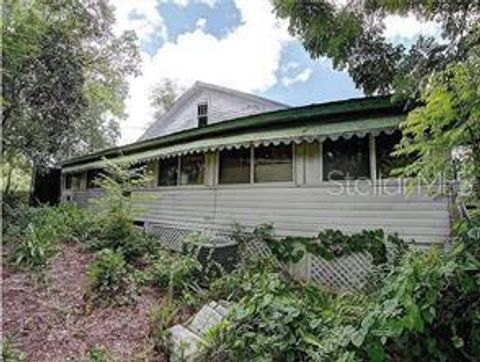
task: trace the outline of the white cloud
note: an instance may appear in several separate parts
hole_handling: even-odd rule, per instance
[[[167,37],[167,29],[163,19],[157,9],[157,0],[137,0],[133,1],[119,0],[114,0],[113,4],[115,8],[115,14],[116,20],[114,28],[115,33],[119,34],[126,30],[134,30],[136,33],[139,39],[148,40],[155,34],[160,34],[165,40]]]
[[[430,21],[422,21],[418,19],[413,15],[405,16],[390,15],[385,18],[385,29],[384,34],[386,38],[390,40],[401,39],[412,39],[421,34],[427,36],[438,36],[440,32],[440,26],[438,23]]]
[[[224,38],[219,39],[205,31],[201,20],[194,31],[180,35],[175,42],[166,42],[154,55],[142,54],[142,76],[130,81],[130,95],[126,103],[129,119],[122,123],[122,143],[132,142],[140,136],[145,126],[151,121],[153,112],[149,104],[148,97],[149,90],[156,81],[165,77],[176,79],[182,86],[188,86],[197,80],[213,83],[249,92],[264,90],[277,83],[276,72],[280,65],[282,45],[292,39],[288,34],[285,23],[278,21],[272,11],[272,4],[268,1],[235,0],[236,7],[240,10],[242,23]]]
[[[203,18],[199,18],[196,24],[196,27],[200,29],[204,29],[207,23],[207,19]]]
[[[311,77],[312,73],[312,69],[310,68],[306,68],[303,70],[295,76],[291,77],[286,76],[282,78],[282,84],[286,86],[287,87],[296,83],[301,82],[306,82]]]

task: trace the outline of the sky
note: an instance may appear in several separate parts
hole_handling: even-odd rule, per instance
[[[286,22],[276,18],[269,0],[113,0],[116,20],[114,30],[118,35],[126,30],[134,30],[137,34],[141,56],[141,76],[129,79],[129,95],[125,102],[128,119],[121,121],[121,144],[131,143],[137,140],[152,121],[153,110],[148,102],[151,90],[163,77],[172,79],[186,89],[197,80],[224,86],[259,95],[293,106],[352,98],[362,96],[362,92],[356,88],[349,76],[344,72],[334,70],[330,61],[325,58],[311,59],[299,40],[289,35]],[[419,21],[412,16],[404,17],[388,17],[385,22],[385,36],[394,42],[411,43],[419,34],[436,35],[439,30],[437,24]]]

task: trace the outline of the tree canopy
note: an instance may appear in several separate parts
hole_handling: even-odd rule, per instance
[[[36,167],[46,166],[61,159],[113,145],[119,137],[118,120],[126,116],[123,102],[128,92],[126,77],[136,75],[139,58],[135,34],[129,31],[117,37],[112,30],[114,19],[113,10],[106,0],[49,0],[27,1],[6,0],[3,5],[2,35],[3,39],[3,83],[1,103],[3,108],[3,147],[2,154],[5,160],[10,162],[17,157],[23,157]]]
[[[154,110],[154,121],[158,120],[163,114],[169,110],[174,103],[177,98],[185,91],[176,81],[168,78],[163,78],[155,84],[150,93],[150,103]]]
[[[310,1],[292,0],[273,0],[276,15],[289,20],[289,32],[300,39],[312,58],[327,57],[332,60],[334,68],[347,71],[357,86],[367,94],[394,94],[393,100],[404,100],[412,111],[402,126],[404,136],[396,154],[414,155],[416,162],[402,170],[405,175],[420,174],[435,179],[439,173],[452,172],[455,151],[463,147],[464,163],[470,163],[474,178],[477,199],[480,199],[480,104],[479,55],[480,33],[480,0],[464,1],[422,0],[354,0],[338,2],[323,0]],[[413,15],[422,20],[436,22],[440,29],[438,36],[433,37],[419,36],[410,46],[389,41],[384,35],[385,19],[388,15]]]

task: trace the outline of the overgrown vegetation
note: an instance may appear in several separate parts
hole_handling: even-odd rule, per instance
[[[107,304],[115,301],[120,302],[124,302],[128,300],[127,292],[130,284],[127,264],[122,253],[118,251],[114,251],[110,249],[104,249],[96,253],[95,258],[88,267],[87,274],[89,284],[89,288],[88,292],[92,301],[99,304]]]
[[[225,300],[235,303],[227,318],[208,332],[206,345],[199,359],[217,358],[239,361],[296,361],[301,360],[324,361],[415,361],[419,360],[474,361],[480,357],[480,305],[479,216],[457,223],[454,247],[448,251],[433,249],[427,252],[408,249],[405,243],[395,235],[387,235],[381,230],[365,231],[348,235],[332,230],[326,230],[311,238],[275,237],[271,225],[259,225],[251,235],[238,228],[233,235],[243,247],[254,240],[263,240],[277,260],[256,255],[241,258],[231,273],[215,266],[218,273],[212,273],[198,260],[198,250],[211,242],[207,234],[190,234],[188,246],[181,252],[168,251],[134,226],[134,197],[136,184],[147,182],[141,171],[117,165],[103,177],[104,197],[96,207],[96,213],[68,204],[52,208],[25,209],[15,217],[9,219],[6,231],[10,262],[40,271],[61,242],[76,242],[97,253],[87,269],[88,284],[87,297],[93,307],[132,302],[136,291],[145,285],[163,292],[163,301],[150,313],[150,337],[157,352],[166,353],[169,347],[169,328],[210,300]],[[316,285],[295,281],[277,263],[295,263],[302,259],[306,251],[330,260],[357,252],[369,252],[380,267],[375,269],[375,287],[364,292],[339,294]],[[94,361],[109,358],[102,349],[91,353]],[[397,251],[395,263],[387,262],[387,247]]]
[[[317,236],[311,237],[298,237],[294,236],[280,237],[275,237],[273,226],[270,224],[261,224],[255,228],[252,235],[249,235],[237,227],[234,236],[240,243],[247,243],[252,237],[265,243],[280,262],[289,263],[297,263],[302,259],[306,252],[316,255],[328,260],[361,252],[368,252],[371,256],[375,265],[382,264],[387,262],[387,247],[391,247],[393,256],[395,257],[403,253],[408,247],[405,241],[399,238],[398,234],[390,234],[386,235],[382,229],[368,230],[363,230],[357,233],[346,234],[339,230],[327,229],[321,231]]]
[[[210,331],[208,348],[204,351],[204,360],[215,355],[235,361],[265,360],[360,361],[391,361],[396,360],[415,361],[419,360],[472,361],[479,359],[480,323],[480,262],[478,258],[478,237],[475,244],[471,241],[473,225],[463,222],[457,225],[459,232],[457,245],[450,251],[431,250],[427,252],[416,250],[405,251],[396,265],[388,264],[377,270],[377,288],[373,292],[353,295],[343,294],[338,295],[311,285],[303,285],[269,270],[258,269],[254,274],[234,273],[215,282],[213,286],[222,284],[223,297],[233,296],[238,302],[225,321]]]

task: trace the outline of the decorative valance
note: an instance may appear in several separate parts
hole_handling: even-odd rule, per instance
[[[211,152],[226,149],[236,149],[244,147],[276,145],[283,144],[322,141],[327,139],[336,140],[341,137],[347,139],[353,136],[363,137],[369,134],[377,135],[382,132],[391,133],[398,128],[400,123],[403,119],[400,115],[350,121],[339,122],[283,128],[271,130],[262,130],[221,137],[213,137],[136,153],[129,155],[112,158],[112,161],[132,164],[160,158],[165,158],[193,153]],[[62,168],[62,173],[76,172],[94,168],[100,168],[105,166],[105,160],[99,160],[92,162]]]

